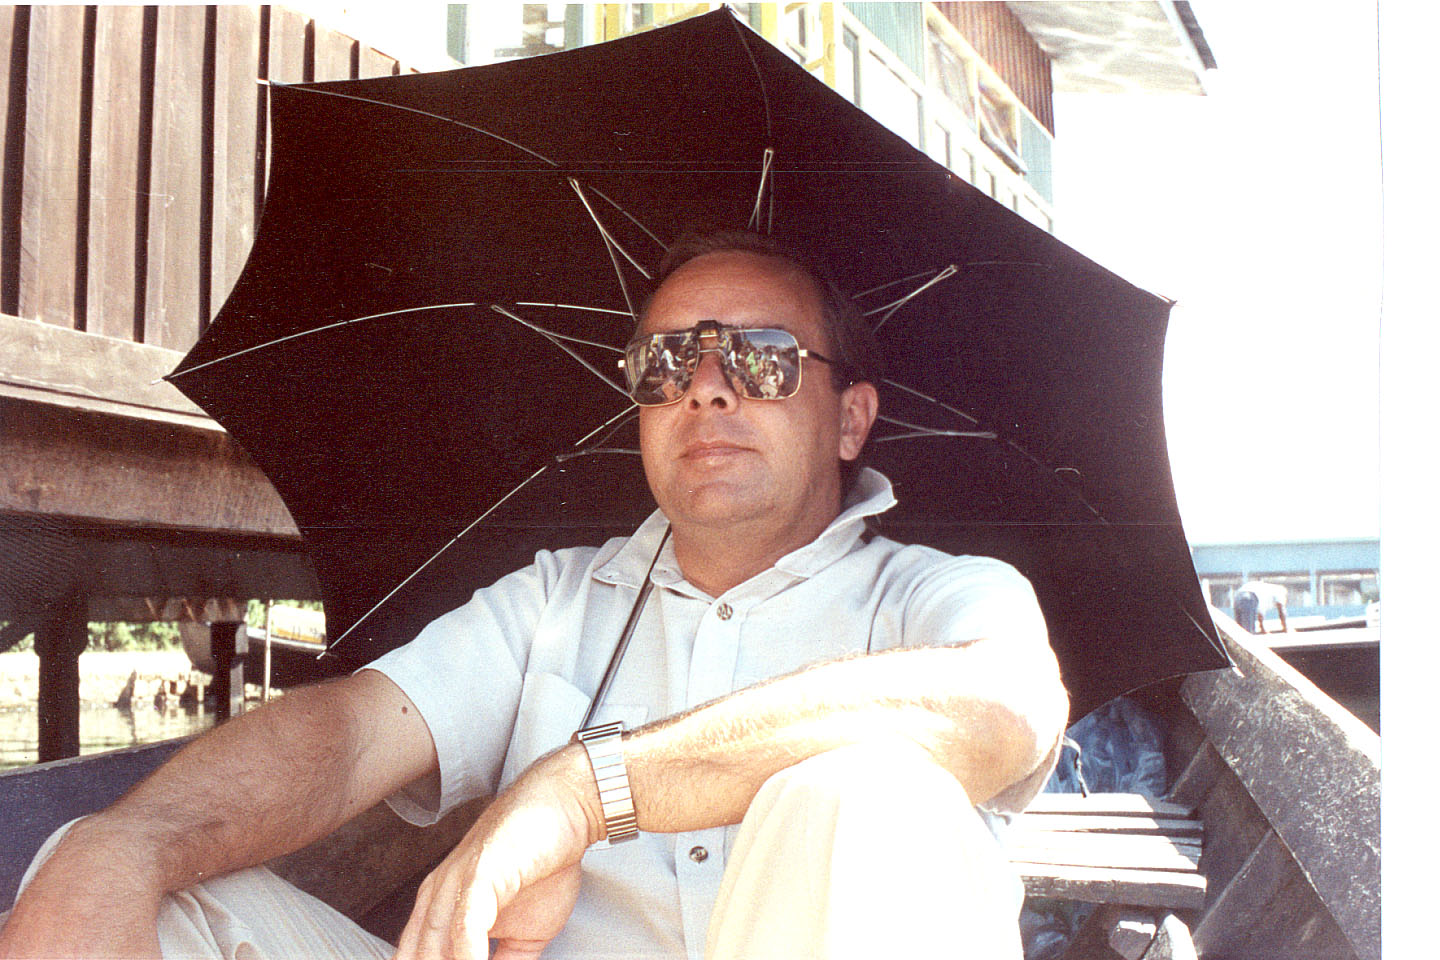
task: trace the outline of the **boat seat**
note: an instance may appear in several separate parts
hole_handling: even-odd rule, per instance
[[[1014,818],[1005,837],[1010,856],[1024,882],[1027,897],[1098,904],[1066,949],[1065,959],[1125,957],[1129,960],[1194,957],[1187,928],[1175,912],[1197,911],[1205,905],[1206,881],[1199,869],[1204,826],[1192,808],[1176,803],[1123,793],[1041,793],[1024,814]]]

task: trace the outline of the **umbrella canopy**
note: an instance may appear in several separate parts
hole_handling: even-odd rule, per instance
[[[411,638],[424,624],[543,549],[594,542],[631,531],[654,506],[640,470],[632,405],[619,389],[615,362],[664,246],[689,226],[755,227],[811,251],[870,312],[889,365],[868,460],[892,478],[901,505],[881,518],[886,536],[1011,561],[1035,583],[1077,716],[1115,695],[1164,676],[1225,665],[1177,516],[1160,412],[1160,367],[1169,303],[1124,282],[936,165],[721,11],[649,33],[544,57],[435,74],[271,88],[273,158],[266,204],[251,257],[224,308],[170,379],[241,442],[284,499],[313,553],[334,653],[357,665]]]

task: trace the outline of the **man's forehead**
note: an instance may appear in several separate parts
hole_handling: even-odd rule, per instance
[[[820,292],[813,279],[787,259],[748,251],[721,251],[699,256],[676,269],[656,291],[642,317],[639,330],[645,333],[669,329],[687,329],[704,320],[715,320],[734,327],[778,327],[798,332],[819,321],[821,312]]]

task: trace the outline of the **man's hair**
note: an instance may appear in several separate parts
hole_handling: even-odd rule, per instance
[[[816,261],[795,247],[767,236],[746,231],[723,230],[684,233],[671,245],[656,272],[651,290],[636,319],[642,325],[655,293],[663,283],[684,264],[710,253],[749,253],[786,263],[811,281],[819,295],[822,330],[827,341],[823,348],[826,356],[835,362],[829,365],[832,384],[838,392],[857,382],[870,382],[878,387],[884,374],[882,354],[872,328],[854,302]],[[849,495],[865,458],[863,450],[855,460],[839,462],[842,492]]]
[[[672,244],[657,270],[650,295],[644,303],[637,319],[642,323],[655,293],[669,276],[691,260],[713,253],[749,253],[784,262],[811,281],[819,295],[822,327],[827,342],[821,350],[836,363],[830,365],[832,381],[837,391],[857,382],[867,381],[878,385],[883,375],[882,355],[872,329],[852,299],[846,295],[822,267],[799,249],[770,237],[746,231],[729,230],[684,234]]]

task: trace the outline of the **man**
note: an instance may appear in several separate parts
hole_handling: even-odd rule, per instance
[[[678,249],[642,319],[626,376],[640,407],[640,443],[647,481],[660,508],[632,537],[599,548],[545,553],[432,624],[413,642],[347,679],[293,693],[200,739],[113,809],[74,825],[34,875],[0,940],[1,953],[156,954],[158,923],[206,942],[239,932],[263,956],[274,928],[336,944],[338,955],[385,955],[386,949],[293,902],[295,893],[249,870],[261,893],[233,894],[264,914],[265,930],[239,916],[223,874],[305,845],[384,797],[406,818],[426,823],[468,797],[500,791],[459,845],[422,886],[399,945],[399,957],[485,957],[489,936],[499,957],[732,957],[1017,955],[1018,886],[974,805],[1013,810],[1029,801],[1052,768],[1068,706],[1032,590],[1011,567],[985,558],[952,557],[870,536],[864,521],[894,502],[883,476],[852,469],[877,414],[877,391],[855,368],[866,332],[843,298],[765,240],[726,235]],[[740,367],[758,343],[783,346],[789,365],[777,399],[751,398]],[[637,627],[584,743],[571,742],[629,615],[639,609]],[[675,371],[653,370],[644,359],[672,346],[688,360]],[[592,850],[607,835],[618,841],[634,823],[639,837]],[[622,747],[606,722],[627,721]]]
[[[1278,616],[1281,632],[1289,632],[1286,610],[1287,593],[1284,587],[1259,580],[1245,582],[1235,593],[1233,603],[1236,622],[1249,633],[1267,633],[1265,625],[1265,611],[1273,608]]]

